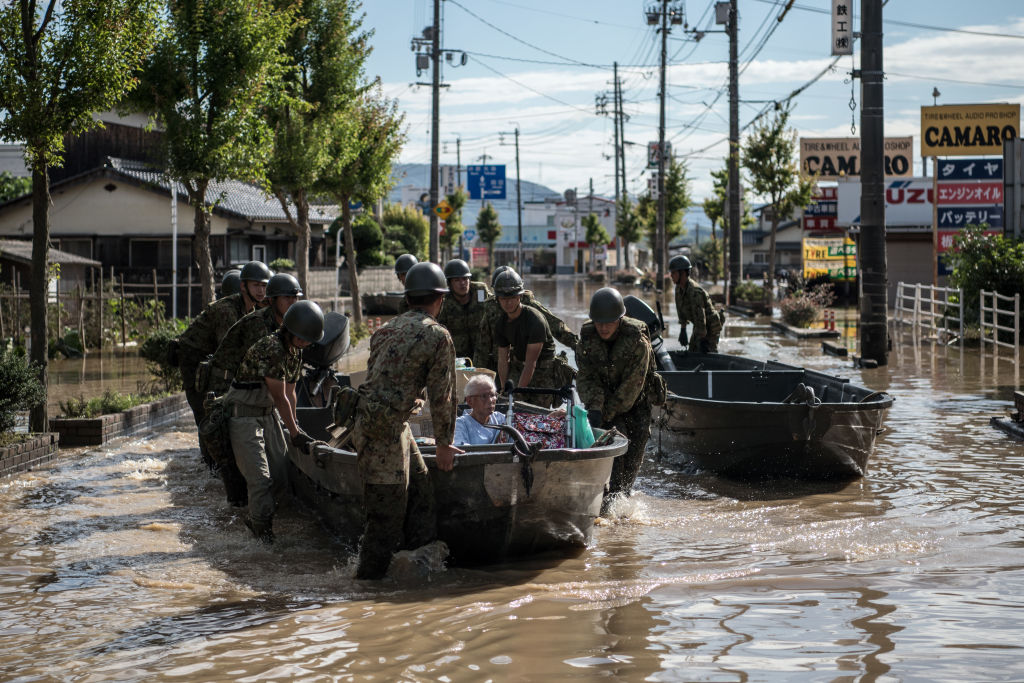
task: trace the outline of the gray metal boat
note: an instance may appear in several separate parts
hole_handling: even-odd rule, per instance
[[[669,395],[664,409],[655,416],[653,438],[667,458],[703,471],[732,478],[788,477],[819,480],[856,478],[864,475],[887,409],[894,403],[887,393],[853,385],[846,379],[769,360],[761,361],[732,355],[675,351],[669,353],[675,369],[659,371],[668,384]]]

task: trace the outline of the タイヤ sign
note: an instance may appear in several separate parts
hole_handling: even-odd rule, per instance
[[[1020,129],[1020,104],[981,104],[977,105],[946,105],[921,107],[921,156],[955,156],[1002,155],[1004,141],[1018,138]]]

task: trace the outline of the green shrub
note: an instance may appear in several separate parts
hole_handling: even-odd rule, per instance
[[[823,309],[831,304],[835,300],[831,284],[823,284],[815,287],[808,291],[799,291],[781,300],[780,307],[783,321],[790,326],[801,328],[806,328],[821,317]]]
[[[37,406],[45,401],[45,391],[38,378],[38,367],[29,364],[23,354],[8,349],[0,349],[0,433],[12,430],[16,423],[17,413]]]
[[[153,376],[160,391],[170,393],[180,390],[182,386],[182,379],[178,365],[172,364],[169,356],[171,342],[183,332],[187,325],[187,320],[166,320],[154,328],[140,347],[140,356],[147,361],[147,368]]]
[[[945,262],[953,269],[949,279],[950,285],[963,290],[963,305],[965,322],[977,324],[980,319],[980,290],[993,291],[1009,296],[1024,291],[1024,242],[1001,235],[987,235],[983,233],[987,226],[969,226],[955,237],[954,249],[945,254]],[[1009,318],[999,321],[1004,325],[1009,325]]]
[[[167,394],[121,394],[108,389],[102,396],[86,399],[82,396],[70,398],[66,401],[59,401],[59,407],[62,415],[67,418],[91,418],[97,416],[122,412],[136,406],[151,402],[164,396]]]
[[[274,260],[267,265],[276,272],[288,270],[294,270],[295,264],[293,260],[282,257]]]
[[[733,287],[733,292],[737,300],[749,302],[763,302],[765,299],[765,290],[763,285],[757,282],[749,281],[744,281]]]

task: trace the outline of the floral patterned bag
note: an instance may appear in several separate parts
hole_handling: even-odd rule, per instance
[[[513,425],[523,436],[528,443],[540,443],[543,449],[565,448],[566,444],[566,425],[564,416],[558,417],[547,415],[524,413],[514,413]]]

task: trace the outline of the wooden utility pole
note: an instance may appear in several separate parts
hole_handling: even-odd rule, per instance
[[[729,41],[729,144],[728,167],[728,230],[729,264],[727,281],[731,284],[728,295],[731,300],[726,303],[735,303],[735,286],[742,281],[742,252],[739,159],[739,143],[738,44],[738,19],[737,0],[730,0],[728,12],[727,29]]]
[[[439,154],[440,146],[439,123],[439,104],[441,59],[440,36],[441,27],[440,22],[440,0],[433,0],[433,28],[431,37],[432,83],[431,161],[430,202],[429,218],[430,222],[429,249],[429,260],[435,263],[439,263],[439,216],[433,211],[439,202]]]

